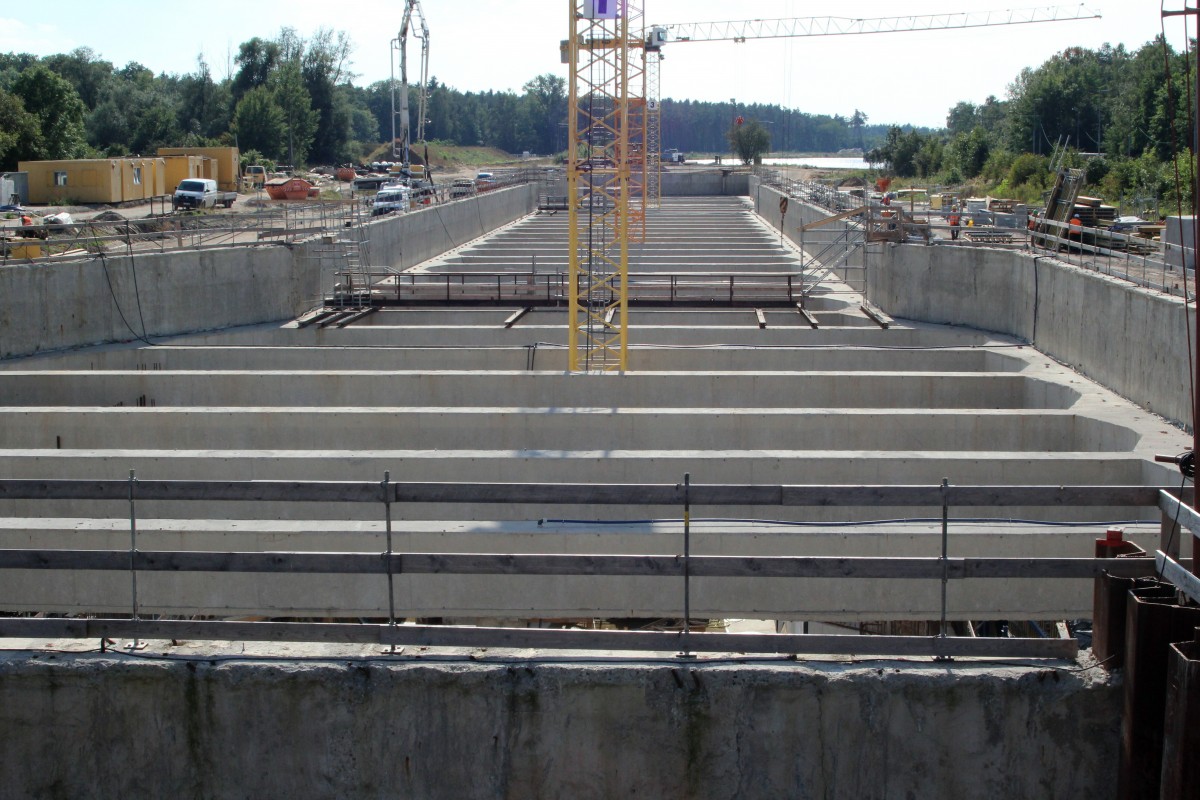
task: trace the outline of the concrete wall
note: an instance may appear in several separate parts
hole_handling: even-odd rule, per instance
[[[1143,407],[1191,429],[1191,409],[1187,367],[1190,361],[1182,300],[1027,251],[972,247],[874,244],[867,247],[866,298],[895,317],[926,322],[960,325],[1015,336]],[[751,193],[758,214],[778,229],[778,192],[751,179]],[[792,198],[786,220],[787,236],[795,236],[795,227],[829,214]]]
[[[0,268],[0,359],[106,342],[129,341],[142,334],[154,337],[289,319],[316,305],[336,280],[332,268],[322,269],[319,251],[331,247],[317,238],[301,245],[215,248],[201,251],[182,250],[139,255],[132,259],[114,256],[62,263],[15,264]],[[367,225],[373,264],[407,267],[441,253],[530,212],[536,205],[537,186],[523,185],[399,216],[382,219]]]
[[[302,261],[294,251],[281,247],[231,248],[141,255],[132,260],[122,257],[68,263],[15,265],[0,268],[0,357],[10,357],[97,343],[132,340],[142,333],[143,318],[146,336],[152,337],[290,317],[316,300],[314,261]]]
[[[535,210],[540,187],[536,184],[525,184],[492,191],[444,204],[431,206],[398,215],[389,215],[366,225],[371,264],[406,269],[464,244]]]
[[[694,798],[1010,798],[1114,797],[1122,689],[1099,670],[1076,672],[1018,667],[998,669],[874,662],[868,666],[719,663],[693,666],[649,662],[626,664],[380,660],[379,656],[322,661],[187,660],[13,653],[0,662],[0,766],[6,797],[151,797]]]
[[[751,175],[747,172],[734,172],[732,167],[715,167],[701,170],[692,168],[674,169],[667,167],[661,177],[661,194],[666,196],[745,195],[749,192],[749,182]]]
[[[893,316],[930,322],[959,324],[1009,334],[1031,342],[1036,348],[1133,401],[1187,428],[1192,427],[1187,365],[1190,361],[1182,300],[1028,252],[945,246],[888,245],[871,249],[867,297]]]
[[[819,252],[825,244],[833,240],[848,228],[856,226],[852,220],[843,220],[817,228],[807,234],[807,238],[798,229],[803,226],[830,216],[831,211],[805,203],[796,198],[790,198],[787,213],[781,216],[779,212],[779,201],[784,195],[774,188],[763,185],[758,177],[751,175],[748,180],[747,193],[753,201],[756,213],[769,225],[776,230],[784,227],[784,234],[799,248],[803,242],[808,253]],[[837,262],[833,268],[833,274],[840,279],[849,283],[855,291],[861,289],[864,270],[864,259],[869,258],[869,253],[852,254],[848,260]],[[838,253],[835,247],[825,258],[831,259]]]
[[[779,199],[784,195],[772,187],[763,185],[757,176],[749,175],[747,182],[747,193],[753,202],[756,213],[769,225],[779,231],[781,221],[779,210]],[[797,227],[830,216],[830,211],[804,203],[795,198],[790,198],[787,214],[782,219],[788,238],[798,241]]]

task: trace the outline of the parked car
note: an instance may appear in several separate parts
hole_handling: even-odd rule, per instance
[[[372,216],[378,216],[396,212],[403,213],[408,209],[411,201],[411,192],[408,186],[403,184],[388,184],[381,187],[374,198],[372,206]]]
[[[252,189],[257,188],[261,188],[267,179],[267,171],[265,166],[261,165],[247,165],[242,178],[242,183],[243,187]]]
[[[237,192],[225,192],[219,191],[216,181],[211,179],[186,179],[181,181],[172,197],[172,205],[174,209],[184,208],[189,209],[214,208],[219,205],[230,209],[238,197]]]

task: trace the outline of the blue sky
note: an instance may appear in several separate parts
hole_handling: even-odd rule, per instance
[[[1102,13],[1104,19],[966,30],[749,41],[745,43],[678,43],[667,48],[662,70],[662,96],[697,100],[776,103],[814,113],[850,115],[857,107],[878,123],[909,122],[934,126],[944,124],[946,111],[958,101],[982,102],[990,94],[1000,97],[1023,66],[1036,66],[1066,46],[1097,47],[1107,42],[1135,49],[1160,32],[1160,0],[1097,0],[1083,4]],[[0,13],[0,52],[19,51],[45,55],[85,46],[119,66],[134,60],[158,72],[192,72],[202,54],[217,78],[232,70],[238,44],[254,36],[273,37],[284,24],[307,36],[321,26],[346,31],[355,43],[352,67],[362,85],[389,77],[389,43],[400,27],[402,0],[365,0],[337,4],[304,0],[208,0],[199,4],[128,1],[61,0],[52,7],[31,3],[7,3]],[[430,28],[431,73],[444,83],[464,90],[519,89],[526,80],[545,72],[567,75],[558,58],[558,43],[568,32],[568,0],[421,0]],[[819,16],[882,17],[1051,5],[1019,0],[956,2],[937,0],[819,2],[800,0],[643,0],[647,23]],[[1183,21],[1169,20],[1168,37],[1178,48],[1184,41]],[[1166,0],[1166,8],[1181,8],[1184,0]]]

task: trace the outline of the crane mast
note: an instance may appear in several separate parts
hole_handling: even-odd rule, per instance
[[[407,56],[407,38],[415,16],[419,26],[419,32],[414,29],[414,35],[421,40],[420,76],[416,141],[423,141],[428,80],[429,46],[429,30],[419,0],[406,0],[401,27],[397,37],[391,41],[392,134],[393,156],[406,166],[410,164],[411,128]],[[397,53],[399,57],[399,80],[397,81],[396,69]]]

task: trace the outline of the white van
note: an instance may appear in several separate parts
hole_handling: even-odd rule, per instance
[[[372,216],[382,215],[394,212],[403,213],[410,207],[411,191],[408,186],[400,184],[386,184],[379,189],[375,196],[372,209]]]

